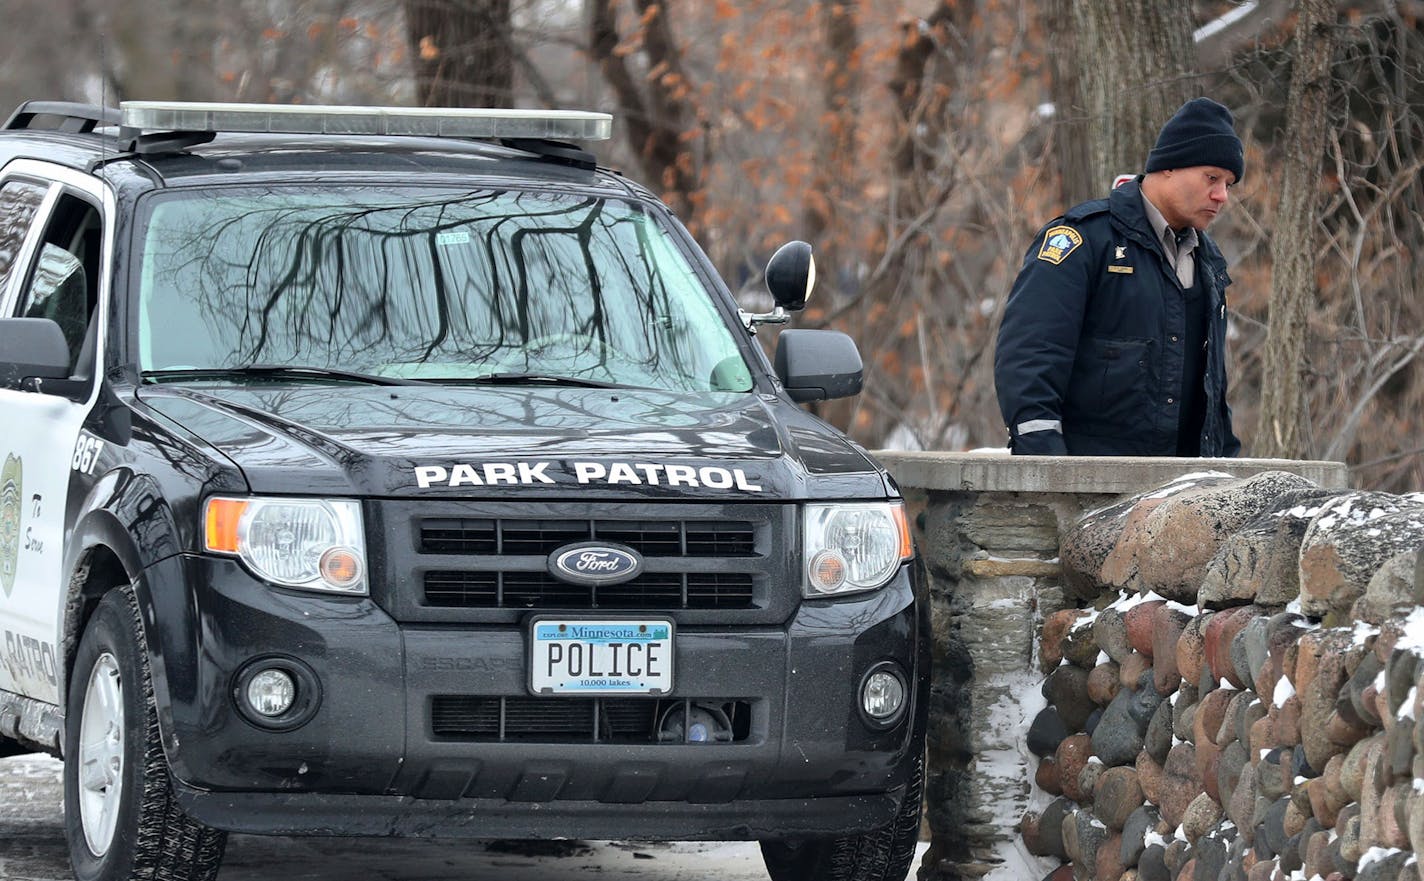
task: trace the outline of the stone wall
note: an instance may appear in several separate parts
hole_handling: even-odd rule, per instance
[[[1092,585],[1094,575],[1068,553],[1094,554],[1083,542],[1069,544],[1084,516],[1116,507],[1125,494],[1163,486],[1186,473],[1210,470],[1219,476],[1201,479],[1208,484],[1270,471],[1289,471],[1307,478],[1309,484],[1340,490],[1347,478],[1341,464],[1250,460],[1024,459],[978,454],[880,453],[910,502],[930,580],[936,633],[935,681],[932,693],[927,818],[933,843],[920,872],[921,879],[1032,879],[1052,873],[1064,861],[1063,821],[1099,823],[1082,803],[1065,800],[1056,761],[1041,763],[1034,750],[1048,756],[1108,709],[1082,697],[1089,673],[1097,667],[1101,648],[1090,649],[1082,633],[1093,634],[1087,617],[1135,588]],[[1107,668],[1094,674],[1094,694],[1109,706],[1122,687],[1105,694]],[[1090,871],[1075,838],[1079,877],[1092,877],[1100,847],[1094,850]],[[1063,726],[1048,733],[1053,749],[1044,747],[1044,730],[1053,717]],[[1076,662],[1055,654],[1067,644],[1080,653]],[[1130,572],[1141,573],[1142,561],[1128,559]],[[1176,553],[1163,565],[1183,567]],[[1048,677],[1044,674],[1061,669],[1082,670]],[[1039,640],[1046,626],[1051,638]]]

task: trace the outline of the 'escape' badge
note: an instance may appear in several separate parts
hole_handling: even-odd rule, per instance
[[[7,597],[11,594],[14,584],[17,566],[21,530],[23,475],[22,459],[9,453],[0,472],[0,586]]]

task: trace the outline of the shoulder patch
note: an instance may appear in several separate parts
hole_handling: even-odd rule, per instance
[[[1059,225],[1050,228],[1044,233],[1043,243],[1038,254],[1038,259],[1057,265],[1062,263],[1083,241],[1082,235],[1075,229],[1069,226]]]

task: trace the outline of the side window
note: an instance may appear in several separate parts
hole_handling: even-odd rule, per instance
[[[15,316],[48,318],[57,322],[69,346],[71,357],[71,373],[79,373],[88,354],[86,344],[91,316],[97,304],[101,232],[99,211],[87,202],[66,193],[58,201],[45,232],[40,252],[16,306]]]
[[[14,262],[18,256],[27,233],[47,191],[47,186],[35,182],[23,180],[10,180],[0,187],[0,295],[2,295],[8,283]]]

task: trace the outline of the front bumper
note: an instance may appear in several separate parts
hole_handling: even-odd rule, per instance
[[[746,839],[853,832],[877,828],[893,820],[914,757],[922,750],[928,669],[928,617],[914,569],[906,565],[887,587],[861,598],[801,603],[790,619],[779,625],[681,626],[677,630],[674,696],[738,701],[752,710],[737,743],[610,743],[574,738],[490,740],[436,734],[431,707],[440,696],[526,699],[526,630],[520,625],[399,624],[370,599],[335,598],[269,588],[229,560],[182,555],[151,567],[142,586],[161,728],[179,802],[193,817],[218,828],[250,833],[514,837]],[[264,731],[236,711],[233,684],[244,665],[263,657],[295,659],[315,673],[321,700],[310,720],[290,731]],[[887,659],[901,664],[911,684],[909,708],[896,724],[882,730],[862,720],[856,692],[864,672]]]

